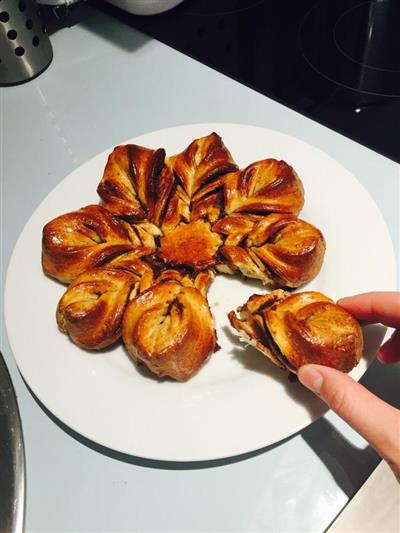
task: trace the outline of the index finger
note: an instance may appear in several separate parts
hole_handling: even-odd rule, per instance
[[[396,328],[400,327],[400,292],[370,292],[343,298],[338,300],[337,304],[344,308],[357,319],[369,323],[381,323],[387,326]]]

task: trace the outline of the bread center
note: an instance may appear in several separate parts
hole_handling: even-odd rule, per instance
[[[187,224],[182,224],[162,237],[160,241],[160,257],[169,264],[176,266],[183,265],[198,270],[208,268],[214,265],[216,261],[216,254],[218,249],[222,243],[221,237],[217,234],[212,232],[209,223],[202,220],[198,220]]]

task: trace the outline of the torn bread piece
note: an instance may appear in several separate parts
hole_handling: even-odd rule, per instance
[[[277,290],[265,295],[252,295],[246,304],[238,308],[237,314],[232,310],[228,315],[231,324],[238,332],[241,340],[253,346],[264,354],[275,364],[296,374],[298,369],[305,364],[314,363],[332,367],[347,373],[359,363],[363,349],[363,339],[360,325],[349,313],[323,294],[312,291],[294,294],[281,290]]]

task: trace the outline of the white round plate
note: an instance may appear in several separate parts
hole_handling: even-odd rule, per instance
[[[69,175],[50,193],[33,214],[18,240],[8,269],[5,303],[7,329],[11,346],[22,375],[38,399],[61,421],[83,436],[101,445],[126,454],[159,460],[196,461],[224,458],[256,450],[285,438],[300,430],[325,412],[324,404],[298,384],[290,382],[286,374],[253,349],[245,347],[231,331],[226,313],[244,303],[251,294],[266,291],[261,285],[238,277],[217,276],[209,292],[209,300],[215,319],[220,348],[189,382],[181,383],[155,378],[132,363],[121,343],[105,351],[93,353],[80,349],[58,330],[55,319],[56,304],[66,288],[42,274],[40,259],[42,228],[46,222],[59,215],[99,201],[96,192],[110,149],[89,161]],[[155,148],[164,147],[169,155],[181,151],[194,139],[215,131],[220,134],[237,163],[242,167],[254,161],[269,157],[285,160],[297,170],[305,186],[305,206],[300,216],[320,228],[326,237],[327,251],[322,271],[305,289],[319,291],[334,299],[347,295],[374,290],[393,290],[395,286],[395,263],[391,240],[381,213],[367,192],[349,172],[325,153],[297,139],[276,131],[238,124],[194,124],[157,131],[132,139],[128,142]],[[357,379],[364,373],[370,352],[351,374]]]

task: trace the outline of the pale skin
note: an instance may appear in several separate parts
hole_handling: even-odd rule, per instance
[[[298,378],[303,384],[315,393],[334,411],[368,441],[372,446],[391,467],[400,483],[400,410],[384,402],[346,374],[325,366],[308,364],[300,368],[298,372]],[[337,303],[348,311],[363,324],[380,323],[391,328],[395,328],[389,340],[382,345],[377,354],[378,360],[385,365],[400,362],[400,292],[371,292],[340,299]]]

